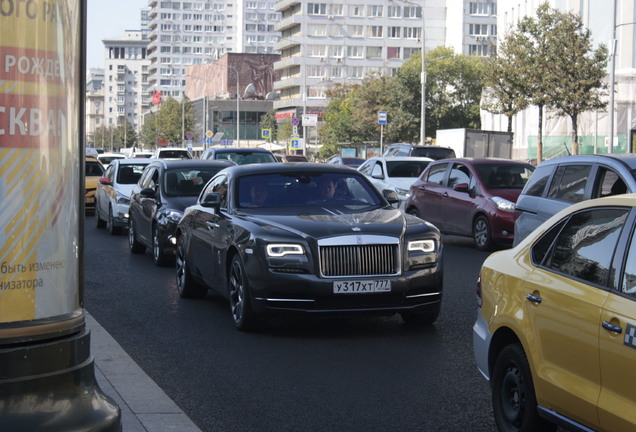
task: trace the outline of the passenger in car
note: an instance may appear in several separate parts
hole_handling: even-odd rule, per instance
[[[255,183],[251,186],[250,193],[250,200],[249,207],[261,207],[265,205],[267,201],[268,195],[268,187],[266,183],[259,182]]]

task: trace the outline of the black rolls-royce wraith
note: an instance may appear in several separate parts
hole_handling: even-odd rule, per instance
[[[327,164],[279,164],[273,163],[229,167],[221,171],[206,184],[196,204],[186,209],[177,229],[177,285],[181,297],[203,297],[209,288],[229,299],[233,322],[240,331],[252,328],[260,315],[296,313],[342,316],[368,313],[391,314],[399,313],[407,323],[430,324],[436,320],[440,311],[442,294],[442,246],[439,231],[431,224],[393,208],[390,203],[398,199],[393,191],[379,192],[362,174],[347,167]]]

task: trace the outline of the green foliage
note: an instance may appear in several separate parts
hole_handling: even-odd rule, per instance
[[[291,123],[291,120],[287,119],[277,125],[277,139],[280,141],[289,141],[292,135],[293,131],[293,127]]]
[[[200,137],[195,129],[194,109],[192,103],[186,96],[182,102],[177,102],[174,98],[170,97],[162,102],[158,111],[145,115],[144,122],[140,134],[140,139],[143,145],[148,148],[155,148],[159,137],[167,139],[170,145],[182,147],[182,135],[185,141],[188,134],[192,134],[194,142]]]
[[[499,42],[497,49],[491,46],[491,54],[483,69],[483,79],[485,88],[482,101],[482,108],[492,113],[505,115],[508,119],[508,132],[512,132],[512,117],[517,113],[527,107],[529,102],[523,89],[524,83],[524,71],[523,67],[525,52],[517,41],[515,33],[507,33]]]
[[[261,117],[260,121],[260,125],[261,129],[271,129],[271,141],[277,141],[277,124],[275,115],[276,111],[275,110],[271,110]]]
[[[430,135],[438,129],[461,128],[474,128],[479,129],[481,126],[479,109],[483,84],[482,80],[484,65],[483,60],[479,57],[455,54],[451,48],[439,47],[426,54],[426,134]]]

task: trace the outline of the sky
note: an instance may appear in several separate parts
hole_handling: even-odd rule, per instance
[[[126,30],[141,30],[140,15],[140,9],[148,6],[148,0],[87,0],[87,68],[104,68],[104,47],[102,40],[107,38],[123,36]]]

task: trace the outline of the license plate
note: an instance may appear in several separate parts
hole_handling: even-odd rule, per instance
[[[333,294],[363,294],[367,293],[390,292],[391,290],[391,280],[350,280],[346,281],[333,281]]]

